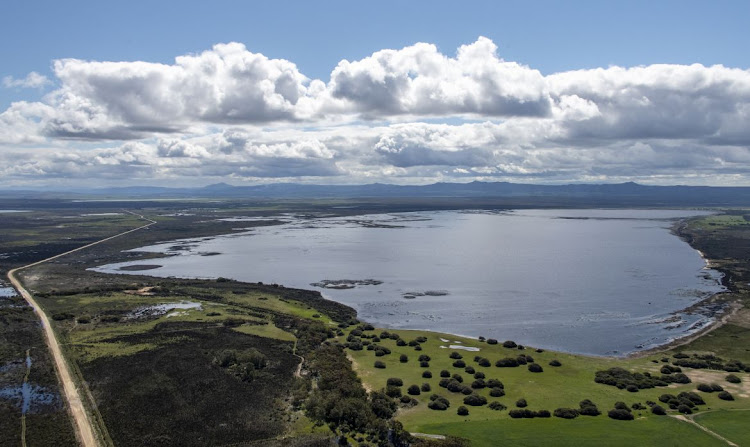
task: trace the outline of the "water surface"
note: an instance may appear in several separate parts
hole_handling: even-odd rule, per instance
[[[660,210],[528,210],[507,212],[461,211],[391,214],[314,219],[283,216],[287,224],[253,229],[244,234],[164,243],[138,250],[175,255],[157,261],[162,267],[147,271],[150,276],[227,277],[245,281],[272,283],[308,289],[325,280],[352,280],[351,288],[318,288],[326,297],[355,307],[362,319],[382,327],[424,329],[474,336],[508,339],[538,347],[597,355],[620,354],[661,344],[698,329],[710,321],[711,310],[688,314],[680,311],[720,290],[718,273],[707,269],[699,253],[668,231],[675,219],[705,213],[698,211]],[[98,271],[124,273],[118,269],[138,262],[102,266]]]

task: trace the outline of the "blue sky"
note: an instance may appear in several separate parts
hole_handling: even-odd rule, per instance
[[[237,1],[125,2],[64,2],[7,0],[0,15],[1,65],[0,110],[7,110],[0,124],[0,154],[34,153],[43,158],[51,150],[68,149],[79,160],[116,147],[126,154],[135,143],[156,147],[168,140],[203,147],[207,158],[215,148],[205,147],[208,136],[235,131],[246,135],[255,155],[243,162],[258,164],[258,147],[265,145],[263,163],[247,167],[251,173],[226,168],[200,174],[207,182],[227,176],[242,182],[289,180],[341,183],[371,180],[416,183],[438,180],[494,179],[549,182],[634,180],[656,183],[748,184],[745,135],[738,135],[737,122],[745,119],[744,78],[750,65],[749,2],[633,1],[563,1],[409,2],[404,1],[250,2]],[[564,138],[554,132],[513,147],[492,146],[479,129],[466,127],[479,123],[505,127],[492,132],[495,143],[507,141],[519,125],[532,132],[529,115],[541,118],[534,126],[546,124],[564,98],[576,97],[596,105],[600,115],[586,119],[627,122],[622,106],[633,103],[621,99],[619,108],[598,102],[603,92],[574,92],[569,81],[545,80],[538,87],[545,96],[550,92],[552,109],[522,109],[504,104],[471,108],[464,97],[459,108],[433,103],[412,107],[376,104],[355,96],[363,89],[333,92],[334,98],[350,101],[349,106],[327,104],[324,113],[286,111],[259,119],[256,112],[240,117],[178,114],[153,126],[128,120],[134,112],[108,99],[110,92],[87,97],[91,85],[112,74],[93,73],[91,65],[53,69],[53,61],[71,58],[83,61],[146,62],[173,65],[177,56],[202,54],[220,43],[240,42],[248,53],[291,62],[306,80],[319,80],[333,89],[331,73],[342,60],[361,61],[384,49],[402,50],[420,42],[434,45],[437,54],[455,60],[459,46],[476,43],[481,35],[493,44],[495,59],[525,67],[543,76],[600,68],[669,65],[683,68],[684,79],[717,79],[708,69],[717,63],[741,72],[723,73],[720,85],[740,85],[740,100],[733,104],[721,103],[737,93],[724,91],[695,103],[726,111],[719,117],[703,120],[723,125],[680,139],[664,129],[696,128],[687,122],[668,122],[617,129],[606,135],[565,123]],[[84,182],[73,172],[64,173],[47,165],[6,173],[6,184]],[[524,89],[536,80],[534,73],[511,74],[500,69],[492,82],[500,82],[504,101],[513,96],[516,105],[539,99]],[[102,183],[145,182],[183,181],[185,172],[159,176],[155,165],[152,170],[88,173]],[[653,110],[653,117],[666,117],[689,102],[675,101],[667,92],[675,87],[647,82],[637,88],[652,108],[664,103],[664,110]],[[70,124],[64,132],[51,132],[48,120],[57,126],[82,110],[81,104],[101,110],[106,132]],[[639,167],[583,151],[597,144],[611,149],[611,154],[643,154],[649,167],[642,176]],[[356,131],[357,126],[378,127],[351,155],[332,143]],[[549,163],[576,149],[583,169],[571,169],[575,156],[561,165],[542,167],[539,152],[529,159],[531,150],[544,150]],[[285,150],[267,147],[271,140],[293,146],[289,139],[310,141],[316,149]],[[40,121],[46,126],[35,138],[8,137],[9,132],[29,131]],[[604,89],[621,82],[631,88],[645,78],[631,72],[626,80],[596,84]],[[723,162],[709,172],[690,163],[702,164],[701,150],[706,160],[722,157]],[[462,140],[467,132],[477,137],[476,144],[452,148],[447,140]],[[274,156],[299,168],[272,173]],[[505,88],[504,72],[523,85]],[[417,140],[417,135],[443,143],[439,148]],[[307,166],[301,161],[312,154],[323,158]],[[695,74],[687,68],[696,62],[707,69]],[[656,67],[643,76],[665,79]],[[416,73],[400,73],[415,78],[429,67],[419,66]],[[10,105],[19,100],[27,104],[21,112]],[[447,122],[452,128],[423,127]],[[31,71],[45,77],[31,83]],[[681,84],[687,99],[693,87]],[[457,79],[441,78],[444,87]],[[726,108],[740,111],[727,116]],[[124,81],[117,76],[110,85]]]

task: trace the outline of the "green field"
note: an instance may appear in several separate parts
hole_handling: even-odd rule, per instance
[[[500,445],[511,447],[533,447],[537,446],[576,447],[701,447],[726,446],[726,444],[696,427],[669,417],[653,418],[640,418],[629,422],[613,421],[603,416],[592,418],[579,418],[572,420],[563,420],[558,418],[525,420],[471,421],[424,425],[417,428],[426,432],[443,433],[472,440],[471,447],[492,447]]]
[[[750,420],[750,413],[746,410],[741,411],[723,411],[709,412],[698,415],[694,418],[696,422],[708,428],[740,446],[750,446],[750,430],[747,425]]]
[[[712,445],[712,439],[687,423],[665,416],[652,415],[646,401],[659,402],[659,396],[666,393],[677,394],[683,391],[696,391],[697,383],[705,380],[719,383],[738,398],[730,403],[719,399],[715,393],[699,393],[706,403],[699,409],[750,409],[750,399],[740,396],[749,391],[747,387],[750,374],[738,373],[744,383],[736,385],[724,381],[726,372],[683,369],[686,374],[696,378],[691,384],[675,384],[632,392],[594,382],[594,372],[617,366],[636,372],[648,372],[658,376],[664,355],[625,359],[581,356],[548,351],[538,352],[529,346],[522,350],[502,347],[502,342],[492,345],[465,337],[421,331],[393,331],[406,341],[426,336],[427,341],[420,344],[421,352],[410,346],[397,346],[395,339],[383,338],[377,344],[391,349],[391,354],[375,357],[375,350],[347,351],[366,387],[372,390],[385,388],[388,378],[403,379],[402,393],[407,394],[408,386],[429,383],[431,390],[412,397],[419,401],[415,407],[400,409],[397,417],[409,431],[460,436],[476,441],[474,445],[492,445],[494,439],[508,439],[518,443],[509,445],[548,445],[562,439],[580,439],[568,445],[579,445],[590,437],[592,445],[604,434],[622,433],[622,443],[609,445],[642,445],[662,430],[669,430],[671,439],[677,439],[683,443],[673,445]],[[453,366],[454,359],[449,356],[454,352],[460,353],[465,364],[485,374],[485,380],[498,378],[504,385],[506,394],[501,397],[490,397],[489,388],[477,389],[475,393],[486,397],[489,402],[497,401],[505,405],[507,410],[492,410],[487,406],[466,406],[469,410],[469,416],[458,416],[455,411],[463,404],[464,395],[439,387],[441,369],[461,375],[465,383],[471,383],[475,378],[462,367]],[[551,412],[558,408],[579,408],[579,401],[590,398],[603,414],[598,416],[580,416],[572,421],[558,418],[525,420],[511,418],[508,413],[519,399],[525,399],[530,410],[547,410]],[[531,373],[525,365],[515,367],[495,367],[495,361],[501,358],[514,357],[520,354],[530,355],[544,370],[540,373]],[[637,402],[645,406],[646,410],[633,410],[636,421],[617,421],[606,416],[619,400],[631,406]],[[431,394],[438,394],[450,400],[450,407],[444,411],[431,410],[427,406]],[[475,356],[486,357],[492,364],[484,368],[474,361]],[[421,367],[418,358],[421,354],[431,357],[428,367]],[[479,348],[478,353],[449,347],[450,345]],[[558,360],[562,366],[555,367],[548,365],[551,360]],[[374,367],[375,360],[386,364],[384,369]],[[430,371],[433,378],[422,378],[423,371]],[[697,440],[695,444],[682,442],[683,438]],[[406,364],[399,361],[402,354],[408,357]],[[374,330],[370,334],[380,334],[381,330]]]

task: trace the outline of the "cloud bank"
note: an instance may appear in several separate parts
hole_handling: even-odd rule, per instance
[[[630,180],[660,183],[750,184],[750,71],[722,66],[668,65],[599,68],[544,75],[532,68],[500,58],[494,42],[480,37],[476,42],[459,47],[454,56],[441,53],[434,44],[420,43],[397,50],[382,50],[358,61],[340,61],[326,81],[306,77],[293,62],[253,53],[240,43],[219,44],[201,53],[176,57],[173,64],[86,61],[71,59],[53,61],[56,88],[38,102],[18,101],[0,114],[0,173],[7,182],[24,183],[53,178],[81,182],[100,179],[139,183],[209,181],[230,178],[240,181],[300,180],[330,183],[379,181],[414,183],[479,179],[548,182],[604,182]],[[4,78],[6,88],[46,86],[50,81],[33,72],[24,79]]]

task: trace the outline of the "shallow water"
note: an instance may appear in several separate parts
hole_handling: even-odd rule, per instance
[[[667,342],[710,323],[710,312],[687,314],[679,311],[721,290],[718,273],[706,269],[701,255],[668,231],[674,219],[706,213],[695,211],[661,210],[525,210],[508,212],[463,211],[389,214],[320,219],[297,219],[284,215],[287,224],[253,229],[245,234],[170,242],[138,250],[174,254],[157,262],[163,266],[145,273],[156,276],[224,277],[304,288],[328,280],[352,280],[351,288],[317,288],[327,297],[355,307],[360,318],[382,327],[426,329],[459,334],[514,340],[537,347],[598,355],[621,354]],[[105,266],[96,270],[117,273],[120,267],[139,263],[130,262]],[[211,257],[200,256],[206,253],[221,253]]]

